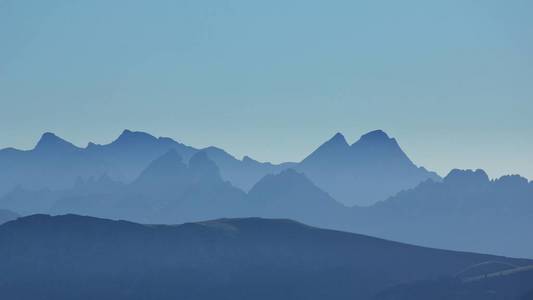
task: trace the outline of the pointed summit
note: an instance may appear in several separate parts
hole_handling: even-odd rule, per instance
[[[344,146],[348,146],[348,144],[343,134],[339,132],[338,132],[329,140],[324,144],[329,144],[338,145],[342,147]]]
[[[53,133],[49,132],[45,132],[41,137],[34,149],[38,151],[55,151],[74,150],[79,149],[69,142],[62,139],[57,136]]]
[[[336,160],[344,156],[349,148],[349,144],[347,142],[345,138],[342,134],[338,132],[331,138],[320,146],[318,148],[302,161],[302,163],[308,163],[313,161],[327,163],[328,165],[331,161]]]
[[[355,162],[360,165],[367,165],[375,167],[378,165],[384,166],[389,165],[388,168],[392,167],[395,168],[402,166],[407,168],[415,166],[401,148],[395,139],[389,137],[383,130],[375,130],[362,135],[358,141],[351,145],[351,151]]]

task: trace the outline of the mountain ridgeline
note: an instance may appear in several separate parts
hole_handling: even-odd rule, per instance
[[[114,141],[105,145],[90,143],[84,148],[78,147],[50,133],[44,133],[34,149],[25,151],[9,148],[0,150],[0,196],[18,187],[33,190],[49,189],[60,190],[71,188],[76,182],[77,178],[87,180],[105,175],[116,182],[129,183],[133,182],[151,162],[173,149],[186,164],[195,153],[204,152],[219,167],[221,177],[243,191],[248,191],[265,175],[278,173],[289,168],[305,173],[317,186],[345,205],[369,205],[380,200],[384,200],[402,190],[414,187],[419,183],[427,179],[440,180],[437,175],[413,164],[400,148],[396,141],[390,138],[382,131],[374,131],[362,136],[360,140],[349,146],[341,133],[336,135],[299,163],[285,163],[279,164],[261,163],[246,156],[241,160],[235,158],[223,150],[215,147],[197,149],[164,137],[157,138],[147,133],[126,130]]]
[[[3,298],[9,299],[204,299],[371,299],[405,294],[405,284],[448,278],[453,281],[469,279],[459,275],[478,266],[491,262],[523,269],[531,265],[533,261],[478,254],[430,249],[353,234],[310,227],[293,221],[253,218],[217,220],[179,225],[144,225],[123,221],[116,221],[72,215],[57,216],[33,215],[0,225],[0,283]],[[507,296],[529,292],[523,287],[511,292],[504,289],[492,294],[490,299],[509,299]],[[471,272],[468,276],[482,276],[493,270]],[[482,293],[501,284],[489,281]],[[457,293],[453,299],[472,299]],[[429,298],[405,298],[415,300]]]

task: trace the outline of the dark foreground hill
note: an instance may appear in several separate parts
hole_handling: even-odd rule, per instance
[[[397,243],[360,235],[315,228],[291,221],[253,218],[243,219],[228,219],[179,225],[147,225],[72,215],[56,216],[35,215],[15,220],[0,226],[0,288],[2,299],[371,299],[377,294],[399,284],[423,280],[433,280],[455,274],[485,261],[496,261],[516,266],[530,265],[531,261],[468,253],[438,250]]]

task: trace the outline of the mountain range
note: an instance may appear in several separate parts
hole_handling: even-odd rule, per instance
[[[337,201],[328,193],[320,189],[307,175],[292,169],[284,170],[277,174],[266,175],[247,192],[241,190],[222,178],[219,168],[204,151],[195,152],[186,164],[176,150],[172,149],[149,164],[136,179],[126,184],[115,181],[106,176],[91,180],[78,180],[73,188],[57,191],[47,189],[39,191],[16,189],[0,199],[0,207],[26,215],[38,213],[61,214],[72,213],[112,219],[122,219],[142,223],[173,224],[219,218],[230,218],[255,216],[269,218],[288,218],[316,226],[366,234],[383,238],[436,248],[481,252],[520,257],[533,257],[533,241],[527,237],[533,225],[533,183],[519,176],[507,176],[491,181],[483,170],[453,170],[442,180],[436,182],[430,179],[409,190],[403,191],[388,199],[366,207],[348,207]]]
[[[339,132],[298,164],[290,162],[279,164],[263,163],[246,156],[240,161],[220,148],[212,147],[197,149],[164,137],[157,138],[147,133],[125,130],[115,141],[105,145],[90,143],[84,148],[77,147],[52,133],[44,133],[34,149],[25,151],[12,148],[0,149],[0,195],[4,195],[18,187],[31,190],[64,190],[72,187],[78,178],[86,180],[107,176],[113,180],[127,184],[135,180],[152,161],[171,150],[176,151],[186,164],[196,152],[204,152],[219,167],[222,178],[244,191],[248,191],[265,175],[278,173],[289,168],[305,173],[315,184],[338,201],[346,205],[369,205],[392,196],[400,191],[414,187],[419,183],[428,179],[439,180],[439,176],[413,164],[401,149],[395,139],[390,138],[383,131],[377,130],[364,135],[356,142],[350,146]]]
[[[496,272],[516,273],[520,269],[529,269],[533,261],[480,254],[448,251],[420,247],[354,234],[311,227],[290,220],[253,218],[225,219],[177,225],[147,225],[72,215],[55,216],[33,215],[0,225],[0,282],[2,297],[9,299],[205,299],[396,299],[423,300],[429,297],[400,297],[407,294],[426,296],[429,288],[436,296],[440,290],[435,284],[418,288],[406,288],[426,282],[453,282],[460,285],[478,278],[485,285],[481,289],[463,285],[470,293],[455,293],[453,299],[476,299],[472,295],[490,295],[490,299],[515,299],[509,297],[527,295],[531,286],[514,285],[519,289],[493,289],[505,284],[505,278],[491,276]]]

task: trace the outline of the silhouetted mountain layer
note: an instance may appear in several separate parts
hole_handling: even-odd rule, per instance
[[[380,130],[375,130],[364,135],[356,142],[349,146],[342,134],[338,133],[303,160],[296,168],[304,173],[323,190],[328,192],[335,199],[347,205],[358,205],[367,206],[379,201],[384,200],[400,191],[411,188],[428,179],[440,180],[438,175],[414,164],[401,149],[395,139],[389,138],[387,134]]]
[[[529,237],[533,222],[533,183],[519,176],[504,176],[496,180],[490,180],[483,170],[472,171],[453,170],[440,182],[427,181],[412,189],[398,194],[371,207],[354,209],[353,228],[359,232],[385,238],[431,247],[491,253],[522,257],[533,257],[533,240]]]
[[[2,224],[9,221],[17,219],[17,218],[21,216],[11,211],[3,209],[0,209],[0,224]]]
[[[213,147],[197,149],[163,137],[157,138],[146,133],[125,130],[116,140],[106,145],[97,145],[90,142],[86,148],[79,148],[51,133],[45,133],[34,149],[26,151],[17,150],[11,148],[0,150],[0,196],[19,186],[30,190],[50,189],[54,190],[71,188],[77,177],[85,180],[106,176],[115,181],[129,183],[138,177],[150,162],[171,150],[177,151],[185,163],[197,152],[202,151],[219,166],[221,177],[246,192],[265,175],[278,173],[283,170],[293,168],[304,173],[323,190],[339,201],[347,205],[368,205],[393,195],[402,190],[410,188],[429,178],[439,180],[436,174],[415,166],[403,152],[395,140],[390,138],[382,131],[374,131],[362,136],[360,140],[350,146],[340,133],[320,147],[300,163],[284,163],[277,165],[255,161],[247,156],[239,160],[219,148]]]
[[[350,231],[425,246],[447,249],[489,253],[519,257],[533,257],[533,241],[527,237],[533,225],[533,184],[518,176],[507,176],[491,181],[483,171],[466,171],[454,170],[441,182],[427,181],[412,189],[369,207],[347,207],[337,202],[308,179],[306,175],[290,169],[275,175],[266,175],[247,194],[222,179],[216,164],[202,151],[197,153],[185,164],[177,151],[171,150],[154,161],[130,184],[118,183],[105,176],[97,180],[78,180],[74,188],[61,191],[16,189],[0,200],[0,207],[24,214],[45,213],[58,214],[73,213],[113,219],[122,219],[145,223],[176,223],[228,217],[241,217],[256,216],[276,218],[289,218],[315,226]]]
[[[415,281],[436,279],[445,276],[452,276],[463,270],[486,261],[497,261],[518,266],[529,265],[531,261],[468,253],[446,251],[412,246],[354,234],[314,228],[288,220],[246,219],[228,219],[172,226],[164,225],[146,225],[71,215],[52,217],[45,215],[33,215],[0,225],[0,283],[3,298],[9,299],[241,299],[367,299],[392,286]]]

